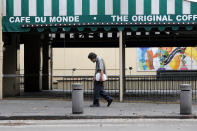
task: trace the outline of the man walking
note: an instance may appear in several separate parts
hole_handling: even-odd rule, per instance
[[[96,53],[90,52],[92,53],[89,53],[88,57],[94,64],[96,61],[96,67],[94,79],[94,91],[93,95],[94,95],[93,105],[90,105],[90,107],[98,107],[100,106],[99,101],[99,96],[102,96],[106,101],[107,99],[108,105],[107,103],[108,108],[111,104],[113,100],[113,98],[107,94],[104,90],[104,83],[103,76],[106,75],[106,72],[104,60],[100,57],[95,54]],[[96,79],[97,72],[98,73],[100,73],[100,75],[99,79]]]

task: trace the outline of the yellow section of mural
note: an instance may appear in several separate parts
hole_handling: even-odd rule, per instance
[[[174,70],[178,70],[180,66],[181,61],[180,63],[181,59],[181,55],[178,55],[174,57],[174,58],[170,63],[170,67]]]

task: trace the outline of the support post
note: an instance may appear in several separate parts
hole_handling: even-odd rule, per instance
[[[4,49],[5,49],[3,53],[4,58],[3,59],[3,76],[4,74],[3,81],[3,95],[4,97],[15,96],[20,95],[20,89],[17,69],[18,65],[17,67],[18,56],[17,49],[19,53],[19,35],[15,33],[14,33],[4,36],[7,39],[3,42],[7,42],[4,45]]]
[[[50,81],[50,90],[54,89],[53,88],[53,51],[52,44],[52,40],[50,40],[49,46],[50,44],[49,48],[50,62],[49,60],[50,65],[48,66],[50,66],[49,70],[51,71],[49,71]]]
[[[34,34],[33,33],[25,35],[24,52],[24,91],[27,92],[37,92],[41,91],[41,87],[40,89],[41,83],[40,74],[41,56],[41,47],[40,49],[41,43],[40,34]]]
[[[43,48],[43,59],[42,74],[42,89],[45,90],[49,90],[49,42],[47,38],[44,39],[46,39],[43,43],[42,50]]]
[[[120,64],[119,62],[120,68],[120,102],[123,102],[123,95],[125,87],[125,46],[123,42],[123,32],[121,31],[118,33],[120,34],[119,37],[119,60]]]
[[[21,92],[20,87],[20,43],[18,43],[16,49],[16,57],[17,59],[16,64],[16,86]]]
[[[43,71],[42,73],[43,65],[43,46],[41,42],[40,45],[41,43],[40,48],[40,59],[39,72],[39,86],[40,92],[43,88],[42,89],[43,86]]]
[[[2,5],[0,5],[0,100],[4,99],[3,98],[3,85],[2,78],[3,76],[2,71],[3,67],[2,69],[3,65],[3,47],[2,32],[2,22],[1,24],[2,20],[2,15],[1,10],[2,12],[1,8],[2,10]]]

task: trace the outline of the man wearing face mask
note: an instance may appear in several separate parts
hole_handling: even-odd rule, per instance
[[[113,100],[113,98],[107,94],[104,90],[104,82],[107,78],[106,73],[105,64],[103,59],[95,54],[96,53],[91,52],[90,54],[89,52],[88,59],[90,59],[94,64],[96,61],[96,66],[94,80],[94,94],[93,92],[94,97],[93,104],[89,106],[92,107],[98,107],[100,106],[99,101],[99,96],[101,96],[108,102],[107,106],[109,107],[111,104]]]

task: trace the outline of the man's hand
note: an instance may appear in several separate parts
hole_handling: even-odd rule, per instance
[[[103,75],[104,71],[102,69],[100,75],[100,80],[98,81],[102,82],[103,80]]]

